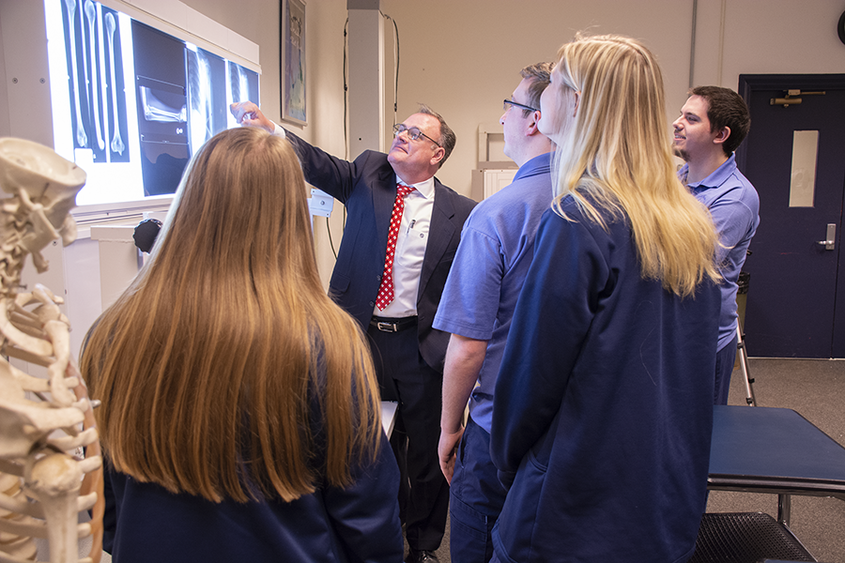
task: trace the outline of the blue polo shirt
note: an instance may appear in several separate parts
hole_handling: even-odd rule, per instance
[[[733,341],[736,334],[737,314],[736,296],[738,287],[737,283],[740,272],[746,258],[747,250],[759,224],[759,199],[756,190],[746,177],[737,169],[734,153],[727,161],[700,182],[687,184],[694,196],[708,207],[720,236],[720,241],[724,248],[720,249],[720,272],[725,281],[720,285],[721,297],[721,308],[717,351]],[[688,172],[688,164],[684,164],[678,173],[680,178],[685,184]]]
[[[552,194],[550,170],[550,152],[529,160],[520,168],[512,183],[476,206],[464,225],[459,246],[443,292],[433,326],[437,329],[469,338],[489,341],[476,386],[470,398],[470,413],[473,420],[489,433],[492,422],[493,392],[516,303],[534,254],[534,241],[541,216],[551,206]]]

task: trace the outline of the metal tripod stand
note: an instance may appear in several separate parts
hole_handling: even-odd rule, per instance
[[[737,345],[740,362],[739,362],[743,375],[743,379],[746,391],[746,401],[749,406],[756,406],[756,401],[752,385],[754,383],[754,379],[750,377],[750,373],[748,365],[748,357],[741,320],[737,318]]]

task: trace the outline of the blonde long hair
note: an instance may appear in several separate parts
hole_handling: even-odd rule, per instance
[[[680,296],[692,295],[697,285],[707,278],[717,282],[720,278],[715,261],[718,237],[706,208],[691,195],[678,179],[672,157],[669,129],[666,119],[662,74],[652,54],[638,41],[623,36],[601,36],[587,37],[580,35],[560,48],[552,88],[562,89],[558,98],[563,102],[577,95],[578,104],[573,116],[565,114],[564,102],[557,109],[563,120],[555,161],[556,179],[554,208],[562,217],[561,200],[570,194],[587,218],[605,227],[603,212],[615,220],[628,218],[636,244],[643,278],[661,280],[664,288]]]
[[[345,486],[351,482],[350,466],[374,457],[382,434],[378,390],[367,343],[354,320],[326,297],[316,269],[303,173],[289,143],[252,127],[220,132],[200,149],[186,172],[150,260],[127,291],[104,313],[90,335],[80,364],[94,397],[104,402],[96,413],[104,448],[114,467],[140,481],[157,483],[170,491],[191,493],[216,502],[228,497],[239,501],[276,496],[288,501],[312,492],[323,476],[330,485]]]

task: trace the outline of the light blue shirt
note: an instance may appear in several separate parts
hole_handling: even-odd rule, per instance
[[[489,433],[492,422],[493,392],[516,303],[534,254],[534,241],[541,216],[551,206],[552,196],[550,169],[550,152],[530,160],[520,168],[511,184],[483,201],[475,207],[464,225],[460,243],[433,324],[434,328],[469,338],[489,341],[476,386],[470,399],[470,412],[474,421]]]
[[[759,224],[759,199],[755,188],[738,169],[735,162],[735,154],[731,154],[727,161],[700,182],[687,184],[694,196],[708,207],[720,237],[720,241],[724,248],[720,249],[720,272],[725,281],[720,285],[721,295],[721,308],[717,351],[730,343],[736,335],[737,315],[736,295],[738,287],[737,283],[740,272],[746,258],[747,250]],[[681,180],[686,184],[689,165],[685,164],[678,173]]]

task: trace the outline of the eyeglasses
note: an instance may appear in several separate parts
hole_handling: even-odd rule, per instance
[[[503,99],[503,110],[508,111],[512,105],[529,111],[540,111],[539,109],[513,101],[512,99]]]
[[[394,136],[399,136],[402,132],[407,132],[409,138],[415,141],[422,137],[430,141],[439,147],[441,147],[440,143],[431,138],[420,131],[420,129],[414,126],[409,128],[402,124],[397,124],[393,126]]]

